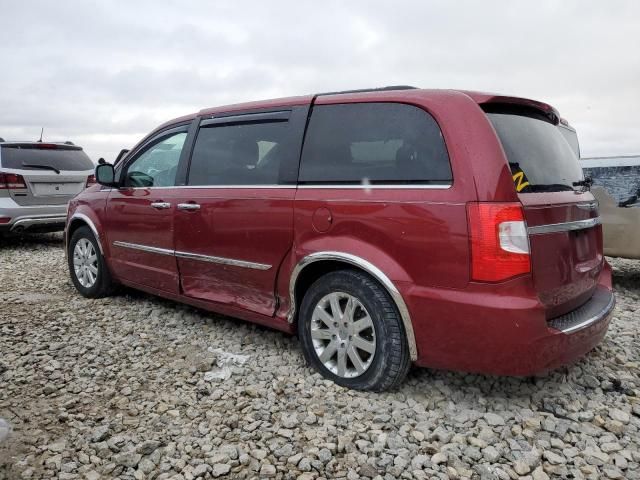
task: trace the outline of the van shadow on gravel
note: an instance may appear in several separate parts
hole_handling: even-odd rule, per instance
[[[64,243],[64,237],[62,232],[56,232],[58,233],[38,234],[32,234],[10,235],[0,236],[0,249],[7,248],[36,247],[41,247],[58,246],[63,247]]]

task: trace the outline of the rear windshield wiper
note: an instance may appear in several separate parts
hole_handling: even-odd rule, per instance
[[[573,186],[578,186],[583,187],[583,191],[589,191],[594,182],[592,177],[586,176],[584,179],[576,182],[573,182]]]
[[[529,185],[527,188],[529,192],[544,192],[565,191],[574,191],[574,188],[568,185],[564,184],[536,184],[532,185]]]
[[[52,170],[54,171],[58,174],[60,174],[60,170],[55,167],[48,165],[30,164],[22,163],[23,168],[24,167],[40,169]]]

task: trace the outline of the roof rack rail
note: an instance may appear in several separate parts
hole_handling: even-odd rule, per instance
[[[375,88],[371,88],[348,90],[341,91],[325,92],[316,94],[316,96],[322,96],[342,94],[362,93],[371,92],[393,91],[398,90],[408,90],[417,89],[418,87],[406,85],[397,85],[395,86],[388,86]]]

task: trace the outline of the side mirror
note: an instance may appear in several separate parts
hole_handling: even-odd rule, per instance
[[[97,182],[101,185],[109,187],[115,187],[115,173],[113,165],[105,163],[96,166],[95,171],[95,178]]]

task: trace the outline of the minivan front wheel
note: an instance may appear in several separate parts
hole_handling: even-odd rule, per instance
[[[89,227],[83,226],[74,231],[69,242],[67,256],[69,269],[72,281],[76,289],[84,296],[90,298],[100,298],[109,295],[113,290],[113,283],[104,258],[101,253],[96,239],[93,233]]]
[[[376,281],[366,274],[355,270],[338,270],[325,275],[312,284],[304,296],[299,315],[299,333],[305,357],[309,363],[326,377],[345,387],[361,390],[381,391],[395,387],[403,380],[410,366],[410,356],[402,322],[395,306],[388,294]]]

